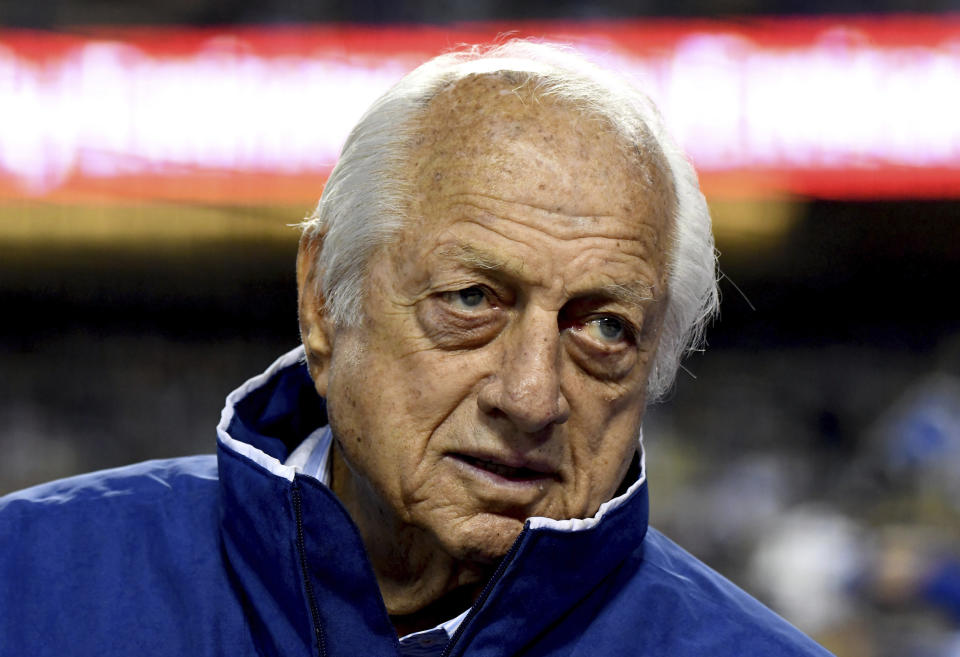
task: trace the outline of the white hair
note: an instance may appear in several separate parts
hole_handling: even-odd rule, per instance
[[[668,261],[668,298],[661,338],[648,379],[647,397],[651,402],[661,398],[671,386],[683,355],[701,346],[704,326],[718,308],[715,253],[709,212],[691,163],[666,131],[657,109],[649,98],[624,79],[591,63],[568,47],[523,40],[514,40],[488,48],[476,47],[441,55],[415,69],[375,102],[352,130],[315,211],[303,222],[303,240],[324,239],[316,264],[316,292],[323,297],[328,315],[337,326],[356,326],[362,321],[363,293],[370,256],[401,230],[413,191],[410,178],[404,173],[409,146],[416,138],[417,124],[430,100],[450,84],[472,75],[497,74],[514,81],[529,82],[537,96],[549,96],[579,112],[604,118],[620,135],[628,148],[647,156],[645,164],[661,171],[661,179],[670,182],[674,194],[672,232]]]

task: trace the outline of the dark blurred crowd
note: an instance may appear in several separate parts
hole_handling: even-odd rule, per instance
[[[886,351],[848,345],[761,354],[727,353],[713,361],[704,356],[696,384],[682,381],[674,403],[656,412],[647,433],[655,524],[682,536],[687,546],[759,596],[838,655],[849,657],[946,657],[960,655],[960,338],[956,335],[925,354]],[[694,394],[686,389],[710,385]]]

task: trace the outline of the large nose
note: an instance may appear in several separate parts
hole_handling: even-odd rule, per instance
[[[560,336],[556,316],[548,311],[527,312],[500,339],[502,346],[500,368],[481,388],[478,398],[480,409],[487,414],[504,416],[524,433],[535,433],[551,425],[566,422],[570,413],[569,404],[561,388],[561,373],[562,361]]]

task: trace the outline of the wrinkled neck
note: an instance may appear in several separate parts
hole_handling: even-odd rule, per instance
[[[385,606],[399,636],[431,628],[454,617],[469,607],[479,594],[497,564],[458,561],[447,553],[432,534],[420,528],[404,523],[382,499],[368,482],[353,471],[336,446],[331,455],[332,461],[330,486],[347,510],[358,529],[372,565]]]

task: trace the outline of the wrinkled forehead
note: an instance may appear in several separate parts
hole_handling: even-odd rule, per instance
[[[427,104],[415,128],[416,137],[410,152],[410,172],[420,193],[441,183],[447,190],[466,182],[487,189],[491,195],[513,194],[513,200],[571,215],[589,214],[601,208],[582,207],[581,199],[596,198],[598,191],[625,200],[632,212],[671,217],[674,204],[673,186],[662,155],[653,140],[632,140],[608,118],[552,90],[530,73],[502,72],[469,75],[443,87]]]

